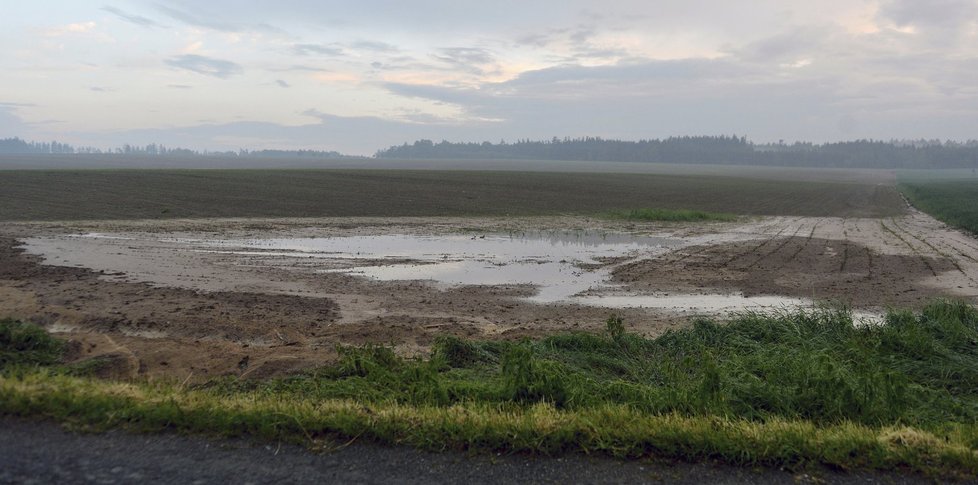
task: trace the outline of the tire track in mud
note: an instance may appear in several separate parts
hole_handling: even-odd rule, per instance
[[[978,286],[978,281],[964,270],[957,259],[953,255],[949,254],[937,247],[924,237],[920,235],[915,234],[906,228],[902,227],[896,220],[891,220],[894,227],[925,245],[933,251],[951,262],[955,269],[970,281],[972,285]],[[955,252],[959,255],[974,262],[978,262],[975,258],[961,251],[957,248],[943,240],[938,240],[937,244],[942,246]]]
[[[865,250],[867,258],[867,276],[864,278],[867,280],[872,280],[874,277],[874,266],[873,251],[866,245]]]
[[[841,224],[842,228],[843,242],[844,246],[843,253],[843,258],[839,268],[838,272],[842,273],[845,272],[846,266],[848,263],[850,247],[850,242],[848,236],[848,231],[846,227],[847,219],[844,217]]]
[[[665,261],[663,263],[670,264],[674,264],[679,263],[689,258],[700,254],[712,248],[708,244],[707,246],[703,246],[694,251],[684,251],[682,256],[678,258]],[[683,250],[679,250],[678,252]]]
[[[662,263],[671,265],[683,262],[689,258],[703,253],[715,247],[715,243],[708,242],[701,245],[696,245],[679,248],[675,250],[652,258]],[[777,222],[768,222],[758,227],[757,231],[762,232],[772,227],[777,227]],[[731,261],[745,254],[741,253],[732,257],[721,265],[724,267]],[[633,262],[642,258],[637,258],[625,262]],[[615,264],[610,267],[620,266],[620,264]],[[771,241],[766,239],[765,242]]]
[[[959,243],[963,246],[969,249],[971,249],[977,252],[978,252],[978,246],[970,244],[964,241],[956,241]]]
[[[957,270],[966,276],[968,275],[960,266],[955,258],[933,245],[926,239],[913,233],[900,225],[896,220],[890,220],[894,227],[903,233],[915,239],[923,244],[939,255],[950,260]],[[973,259],[959,251],[956,251],[961,255]],[[956,250],[954,247],[950,249]]]
[[[895,231],[888,226],[881,219],[880,224],[883,230],[891,234],[899,240],[911,250],[931,273],[934,277],[938,277],[938,274],[935,269],[921,252],[917,248]],[[892,218],[890,222],[893,222]]]
[[[774,249],[763,254],[743,269],[749,269],[753,268],[762,261],[781,251],[789,242],[793,240],[803,228],[804,224],[799,224],[791,236],[783,237],[781,243],[777,245]]]
[[[951,242],[945,239],[940,239],[939,244],[946,248],[948,248],[952,250],[962,257],[975,263],[978,263],[978,258],[975,257],[960,249]],[[968,249],[973,249],[978,253],[978,247],[973,247],[965,242],[961,241],[954,241]],[[927,244],[927,241],[925,241],[918,235],[911,233],[909,234]]]
[[[792,223],[796,222],[802,219],[802,217],[798,217],[790,221],[785,222],[777,233],[749,249],[734,255],[721,265],[724,268],[729,267],[732,262],[740,258],[745,257],[748,255],[756,254],[758,251],[769,243],[777,239],[790,227]],[[747,267],[753,267],[753,264]]]
[[[925,212],[915,207],[906,196],[900,194],[912,214],[926,214]],[[934,218],[934,222],[939,224],[945,228],[953,231],[964,232],[960,229],[955,228],[952,226]],[[978,246],[970,244],[964,241],[956,241],[967,248],[978,251]],[[962,252],[956,248],[954,248],[958,253],[970,260],[976,261],[976,259]],[[921,239],[916,236],[913,236],[919,240]]]
[[[959,234],[965,237],[962,239],[956,239],[955,242],[966,248],[974,251],[978,254],[978,243],[970,242],[968,241],[974,241],[976,235],[972,235],[966,231],[941,223],[948,232]],[[970,257],[968,258],[974,260],[974,259]]]
[[[808,235],[803,244],[799,245],[799,247],[774,270],[776,271],[780,270],[796,259],[796,257],[809,246],[817,228],[825,219],[819,218],[814,222]],[[801,231],[801,225],[798,230]]]
[[[867,262],[866,275],[861,279],[866,280],[871,280],[874,276],[874,261],[872,249],[866,244],[859,244],[855,247],[861,247],[866,258]],[[844,222],[848,223],[853,230],[853,234],[857,237],[861,236],[864,233],[860,226],[861,221],[857,219],[858,220],[852,221],[847,220]],[[854,242],[849,237],[849,230],[844,225],[844,237],[847,244],[850,248]],[[844,264],[848,267],[853,263],[849,262],[854,259],[851,254],[846,260]]]

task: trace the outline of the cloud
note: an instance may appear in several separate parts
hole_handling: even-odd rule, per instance
[[[294,44],[292,47],[292,51],[296,54],[302,56],[314,55],[337,56],[344,55],[343,48],[331,45],[315,44]]]
[[[949,99],[935,94],[930,81],[917,78],[923,75],[957,76],[946,84],[959,87],[964,81],[965,72],[973,72],[973,67],[942,71],[934,67],[947,64],[937,59],[908,70],[908,59],[894,58],[892,67],[866,65],[861,58],[849,61],[878,73],[894,68],[894,77],[849,78],[841,74],[831,76],[825,71],[782,73],[776,65],[747,63],[731,58],[631,62],[605,66],[570,65],[527,71],[512,80],[469,87],[422,84],[388,83],[382,86],[395,95],[450,104],[462,109],[464,121],[497,120],[481,126],[482,134],[470,132],[471,139],[592,135],[633,139],[697,133],[744,133],[759,139],[796,139],[823,140],[858,137],[876,138],[917,137],[936,129],[959,139],[974,136],[939,120],[950,118],[975,120],[978,104],[978,90]],[[848,63],[831,68],[846,71]]]
[[[963,42],[973,44],[974,40],[969,41],[966,37],[970,30],[973,34],[978,23],[978,2],[971,0],[935,0],[924,2],[912,0],[892,0],[883,4],[878,11],[878,17],[884,24],[891,23],[905,33],[917,38],[919,43],[935,48],[945,49],[954,47]]]
[[[437,60],[450,65],[465,72],[479,75],[486,73],[485,66],[495,63],[495,58],[491,52],[483,48],[463,47],[454,47],[450,48],[439,48],[433,56]]]
[[[468,109],[476,108],[493,97],[488,88],[485,92],[471,88],[448,87],[435,85],[396,83],[385,83],[381,85],[390,92],[401,96],[426,99],[458,105]]]
[[[978,3],[972,0],[932,0],[925,2],[917,0],[890,0],[882,5],[879,11],[879,17],[893,21],[899,26],[919,26],[929,28],[956,29],[978,20]]]
[[[517,36],[514,43],[518,46],[546,47],[554,41],[554,37],[553,34],[546,34],[534,32]]]
[[[234,62],[192,54],[187,54],[169,58],[165,62],[166,64],[176,68],[188,70],[200,74],[225,79],[235,75],[239,75],[244,72],[243,68]]]
[[[46,87],[79,98],[40,109],[36,115],[69,120],[68,126],[85,125],[91,102],[125,102],[122,92],[84,91],[90,87],[159,96],[159,112],[114,110],[98,120],[99,129],[110,130],[138,121],[143,126],[178,126],[204,118],[227,121],[239,116],[294,125],[303,99],[320,101],[320,109],[386,118],[324,116],[324,123],[346,133],[349,145],[409,141],[413,138],[507,139],[591,134],[610,137],[643,137],[690,133],[742,132],[758,139],[833,138],[843,126],[848,136],[970,136],[978,122],[978,0],[826,0],[814,3],[761,0],[747,9],[735,2],[666,0],[651,2],[620,0],[602,5],[602,17],[581,12],[594,4],[583,0],[497,3],[447,2],[440,0],[346,3],[287,0],[283,3],[222,0],[98,0],[95,23],[82,16],[60,20],[38,2],[30,3],[16,25],[39,25],[29,31],[42,38],[2,51],[0,60],[13,70],[3,89],[9,100],[42,101],[28,80],[43,79]],[[177,69],[222,79],[244,79],[231,94],[256,101],[245,107],[213,102],[214,87]],[[299,131],[268,126],[278,139],[312,144],[321,133],[320,118],[307,119],[317,124]],[[114,49],[97,49],[89,44],[110,27],[140,34]],[[241,136],[264,140],[253,124],[227,125],[213,137]],[[341,125],[390,132],[357,134]],[[160,67],[171,68],[169,80],[152,75]],[[272,88],[278,99],[260,100]],[[195,109],[179,110],[180,101],[193,105]]]
[[[573,31],[569,36],[569,38],[573,43],[578,44],[586,43],[586,42],[597,34],[595,27],[585,26],[580,26]]]
[[[350,47],[354,49],[372,51],[382,53],[396,53],[400,51],[398,47],[391,44],[378,41],[357,41],[350,44]]]
[[[283,33],[282,30],[266,23],[238,23],[216,20],[207,16],[197,15],[186,11],[180,10],[158,3],[155,7],[164,14],[174,19],[195,27],[198,27],[222,32],[235,33],[250,31],[273,33]]]
[[[157,27],[162,28],[166,27],[166,26],[146,17],[128,13],[118,8],[111,6],[105,6],[100,9],[102,10],[111,13],[124,20],[130,23],[144,27],[153,28]]]
[[[58,37],[71,34],[84,34],[91,33],[97,26],[96,22],[92,21],[87,22],[73,23],[62,26],[51,28],[44,31],[44,35],[48,37]]]
[[[273,72],[327,72],[328,70],[321,67],[298,64],[292,66],[277,68],[268,68],[268,71]]]
[[[141,145],[162,142],[171,146],[181,146],[215,150],[225,150],[275,148],[336,150],[343,153],[371,155],[378,149],[411,140],[433,136],[429,125],[370,117],[344,117],[332,115],[309,109],[305,114],[316,122],[297,126],[257,121],[246,121],[218,124],[203,124],[173,128],[146,129],[107,133],[72,133],[73,136],[110,146],[117,146],[126,143]],[[444,136],[457,137],[461,135],[456,126],[442,126]]]
[[[0,102],[0,138],[14,137],[16,136],[25,137],[31,134],[32,131],[29,125],[23,121],[17,113],[18,108],[32,106],[31,104],[17,103],[6,103]]]
[[[754,62],[768,62],[775,63],[787,60],[795,60],[811,55],[815,52],[823,50],[825,46],[833,36],[834,31],[826,28],[812,27],[794,28],[787,32],[775,34],[733,49],[729,52],[743,60]]]
[[[455,47],[451,48],[442,48],[437,51],[436,58],[442,61],[454,64],[464,65],[475,64],[487,64],[494,61],[494,57],[488,50],[480,48],[464,47]]]

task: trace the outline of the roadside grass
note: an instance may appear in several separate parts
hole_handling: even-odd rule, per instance
[[[968,231],[978,236],[978,181],[972,180],[955,181],[939,180],[921,180],[913,179],[901,181],[899,188],[909,201],[917,208],[948,224]]]
[[[89,378],[45,360],[6,363],[0,373],[0,414],[45,417],[78,426],[101,428],[124,426],[140,430],[172,430],[295,441],[318,447],[357,438],[429,448],[544,453],[599,453],[622,457],[660,457],[685,460],[718,459],[732,464],[796,467],[825,465],[845,469],[907,470],[941,476],[978,474],[978,309],[962,303],[938,300],[917,313],[894,311],[879,325],[854,322],[846,308],[828,307],[774,315],[742,314],[725,323],[702,320],[654,339],[630,334],[620,317],[609,318],[605,335],[573,333],[520,342],[480,342],[442,336],[427,359],[402,359],[383,346],[343,347],[337,364],[298,376],[264,381],[243,381],[228,377],[190,388],[174,382],[112,382]]]
[[[739,217],[733,214],[710,212],[698,210],[680,209],[669,209],[643,208],[641,209],[620,210],[609,212],[610,218],[638,221],[657,221],[682,222],[725,221],[735,221]]]

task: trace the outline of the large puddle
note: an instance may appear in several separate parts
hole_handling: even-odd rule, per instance
[[[703,315],[719,315],[734,312],[811,307],[811,300],[777,296],[744,296],[738,293],[706,294],[658,293],[635,294],[611,282],[612,271],[620,264],[656,257],[681,247],[704,243],[694,238],[662,237],[580,231],[524,232],[509,234],[375,235],[328,237],[249,238],[161,238],[149,235],[87,234],[55,239],[38,238],[25,241],[30,251],[42,254],[50,263],[85,267],[134,276],[138,280],[169,284],[202,285],[222,276],[216,264],[255,268],[281,268],[324,273],[338,273],[380,281],[423,281],[437,289],[469,285],[530,286],[534,293],[523,300],[546,305],[578,305],[608,308],[645,308],[656,311]],[[207,264],[207,259],[186,258],[186,267],[180,265],[180,254],[220,254],[221,261]],[[247,282],[249,286],[260,287],[262,279]]]
[[[534,285],[538,291],[530,300],[542,303],[566,302],[579,293],[606,287],[610,275],[608,267],[597,268],[610,258],[617,260],[655,256],[683,244],[681,239],[579,232],[525,233],[505,235],[442,235],[438,236],[390,235],[325,238],[197,241],[203,245],[214,247],[227,254],[285,256],[362,261],[370,263],[321,270],[327,272],[339,272],[384,281],[407,280],[422,280],[444,285]]]
[[[613,308],[645,308],[697,314],[718,314],[738,311],[796,307],[811,305],[810,300],[773,296],[747,297],[740,294],[627,294],[610,282],[611,271],[615,264],[653,257],[690,243],[677,238],[579,232],[552,232],[497,235],[442,235],[436,236],[390,235],[319,238],[242,239],[238,240],[193,240],[196,244],[211,248],[204,250],[246,256],[277,256],[349,261],[349,264],[321,269],[322,272],[336,272],[383,281],[418,280],[445,286],[472,285],[533,285],[538,291],[525,300],[543,304],[575,304]]]

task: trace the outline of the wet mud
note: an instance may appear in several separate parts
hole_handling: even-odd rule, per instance
[[[465,218],[208,220],[8,224],[0,230],[0,316],[32,320],[72,341],[73,359],[81,360],[101,356],[112,363],[116,378],[139,375],[193,381],[223,374],[254,378],[287,374],[334,361],[336,345],[390,344],[402,355],[423,355],[437,336],[445,334],[482,339],[517,339],[570,331],[601,332],[610,313],[622,314],[630,331],[653,336],[688,323],[690,315],[713,316],[743,307],[738,299],[799,305],[824,300],[842,301],[862,312],[882,312],[888,307],[918,307],[933,298],[950,296],[978,302],[978,241],[915,211],[908,216],[890,219],[771,217],[730,223],[692,224],[635,223],[571,217],[472,219]],[[323,257],[331,251],[313,250],[314,258],[293,248],[242,248],[241,241],[404,235],[426,238],[489,238],[497,234],[576,231],[664,242],[572,260],[558,254],[542,254],[539,259],[572,266],[576,272],[602,275],[601,284],[565,298],[534,302],[541,289],[531,281],[496,281],[492,284],[371,277],[362,269],[433,264],[417,254],[378,255],[376,251],[345,258]],[[200,241],[239,241],[234,248],[200,245]],[[92,232],[108,237],[77,237]],[[698,304],[713,299],[725,304]]]

